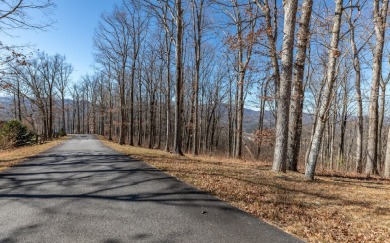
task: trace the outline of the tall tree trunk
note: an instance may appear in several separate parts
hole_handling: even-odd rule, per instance
[[[155,120],[155,91],[157,90],[153,90],[151,87],[150,102],[150,108],[149,106],[150,114],[149,113],[150,117],[149,136],[149,139],[148,148],[152,148],[154,145],[154,139],[155,125],[154,125],[156,121]]]
[[[81,132],[81,116],[80,111],[81,107],[80,106],[80,101],[78,97],[76,104],[77,104],[77,134],[80,134]]]
[[[66,124],[65,109],[65,98],[63,92],[61,94],[61,102],[62,118],[62,128],[63,132],[67,133],[66,132]]]
[[[310,22],[312,10],[313,0],[304,0],[302,7],[302,14],[299,23],[297,46],[297,52],[294,67],[295,67],[294,71],[293,88],[292,100],[290,110],[289,135],[287,153],[287,166],[288,170],[297,171],[299,152],[300,154],[300,147],[302,128],[302,116],[304,96],[303,82],[306,57],[306,51],[310,38]]]
[[[141,70],[139,70],[139,75],[138,80],[139,78],[138,87],[138,93],[139,97],[138,104],[138,135],[137,146],[142,146],[142,120],[143,122],[142,115],[142,91]]]
[[[340,139],[338,155],[338,164],[342,164],[345,163],[344,153],[345,143],[345,137],[347,122],[347,114],[348,96],[347,89],[346,84],[347,86],[346,81],[348,80],[344,80],[344,88],[343,86],[344,91],[342,108],[340,124]],[[346,79],[347,79],[347,77],[343,78]]]
[[[241,159],[242,157],[243,133],[244,111],[244,101],[245,77],[248,66],[251,59],[253,45],[254,45],[256,36],[255,32],[256,22],[256,18],[252,18],[248,20],[244,21],[243,16],[247,16],[241,13],[240,7],[237,1],[233,1],[234,3],[234,10],[237,40],[238,44],[238,71],[236,105],[237,110],[236,112],[237,116],[236,117],[237,127],[235,140],[236,146],[235,157]],[[244,10],[255,14],[251,8]],[[244,26],[243,23],[247,21],[249,26]],[[248,35],[245,35],[245,31],[249,31]]]
[[[342,16],[343,6],[342,7],[343,0],[336,0],[335,13],[333,20],[332,35],[329,52],[329,58],[327,68],[325,89],[322,93],[322,99],[317,109],[319,109],[317,122],[315,126],[314,133],[312,137],[312,143],[310,147],[308,159],[305,174],[306,179],[310,180],[314,180],[314,176],[317,160],[321,145],[323,132],[325,127],[326,122],[329,111],[329,106],[331,99],[334,84],[335,80],[336,64],[337,59],[341,53],[338,50],[338,46],[339,40]]]
[[[182,148],[182,136],[181,132],[182,120],[181,114],[182,92],[182,54],[183,32],[183,17],[182,0],[175,0],[176,12],[176,27],[177,29],[175,45],[176,72],[175,78],[176,80],[175,85],[176,83],[175,112],[175,123],[174,146],[174,151],[176,154],[183,155]]]
[[[372,70],[372,82],[370,95],[369,108],[368,142],[367,145],[367,158],[365,171],[366,175],[376,174],[378,137],[378,106],[379,84],[381,76],[382,64],[382,60],[383,50],[385,39],[384,40],[385,33],[386,23],[388,4],[389,4],[388,0],[374,0],[373,6],[374,10],[374,28],[376,40]],[[383,4],[380,7],[380,2]]]
[[[234,105],[235,103],[234,110],[234,115],[233,132],[234,130],[233,139],[233,153],[235,157],[237,149],[237,144],[238,126],[238,110],[239,112],[238,106],[238,102],[239,92],[238,94],[239,89],[237,87],[236,89],[235,96],[235,100]],[[238,75],[237,74],[237,79],[238,79]],[[238,80],[237,81],[238,84]]]
[[[129,106],[129,145],[132,146],[134,145],[134,84],[136,64],[136,54],[135,56],[134,54],[132,62],[133,61],[131,70],[130,85],[130,90],[129,97],[130,95]]]
[[[390,126],[389,128],[387,142],[386,155],[384,167],[383,176],[385,178],[390,178]]]
[[[264,83],[264,87],[262,87],[260,101],[259,122],[258,123],[258,132],[261,134],[259,135],[261,136],[264,127],[264,123],[265,105],[265,101],[266,103],[265,97],[267,96],[268,92],[268,80],[265,85]],[[262,142],[262,138],[260,137],[259,140],[258,142],[257,140],[257,150],[256,159],[259,159],[260,155]]]
[[[158,118],[158,135],[157,148],[161,149],[161,145],[162,131],[162,127],[163,123],[162,120],[163,114],[162,109],[163,111],[162,106],[163,102],[162,101],[162,93],[158,94],[158,109],[159,113]],[[162,70],[160,76],[160,80],[159,87],[160,85],[160,90],[162,90],[162,78],[163,80],[162,74]]]
[[[329,136],[329,146],[328,144],[329,150],[328,155],[330,162],[330,169],[333,170],[334,168],[334,159],[335,141],[336,129],[337,115],[338,117],[337,110],[338,112],[337,106],[337,102],[333,102],[334,107],[333,110],[333,116],[331,116],[331,122],[328,122],[329,126],[328,126],[330,131]],[[338,164],[337,165],[338,167]]]
[[[53,137],[53,101],[52,92],[52,88],[50,87],[49,95],[48,100],[49,98],[49,114],[48,129],[48,133],[49,139],[52,139]]]
[[[232,85],[233,79],[229,79],[229,83],[228,100],[228,141],[228,155],[230,159],[233,155],[233,132],[234,134],[233,126],[233,122],[232,99]]]
[[[194,98],[193,115],[192,113],[193,121],[193,139],[192,143],[193,151],[193,155],[198,155],[199,151],[198,146],[198,125],[199,127],[198,121],[199,87],[200,74],[201,68],[200,70],[201,58],[202,37],[203,25],[202,27],[203,21],[203,8],[204,0],[200,0],[199,5],[200,6],[196,5],[196,1],[193,1],[193,19],[194,35],[195,67],[195,75],[193,91]]]
[[[289,114],[290,106],[291,86],[293,66],[293,59],[294,41],[295,29],[296,15],[298,4],[298,0],[283,0],[284,14],[284,25],[281,64],[282,62],[282,70],[280,82],[279,93],[277,99],[278,104],[277,109],[276,134],[275,150],[272,170],[276,172],[285,172],[286,170],[287,147],[288,135]]]
[[[21,123],[22,119],[21,104],[21,98],[20,85],[20,81],[18,77],[17,79],[17,99],[18,119]]]
[[[361,90],[361,69],[360,65],[359,52],[356,45],[355,38],[355,28],[353,25],[351,17],[348,17],[349,24],[351,33],[350,34],[350,40],[352,49],[353,57],[353,66],[355,73],[355,85],[356,95],[355,93],[357,104],[357,118],[358,116],[357,127],[358,127],[356,137],[356,173],[362,173],[363,165],[363,158],[362,160],[363,154],[363,110]]]
[[[123,67],[121,71],[120,82],[120,127],[119,144],[122,145],[125,143],[126,133],[126,115],[125,96],[125,69],[124,69],[126,64],[124,63],[123,62],[122,67]]]
[[[239,77],[239,81],[237,85],[238,93],[238,97],[237,102],[238,100],[237,109],[237,123],[236,148],[236,152],[235,157],[241,159],[242,157],[242,147],[243,129],[244,109],[244,85],[245,71],[240,68]],[[242,58],[239,59],[242,61]],[[239,52],[242,53],[242,51]]]
[[[108,78],[109,86],[109,119],[109,126],[108,137],[109,141],[112,141],[112,137],[113,123],[113,105],[112,88],[112,83],[110,77],[110,73]]]
[[[170,134],[171,126],[171,77],[170,67],[171,63],[171,46],[170,39],[168,33],[166,33],[165,36],[165,41],[167,56],[167,70],[166,77],[167,81],[166,96],[166,132],[165,149],[164,149],[167,153],[170,149],[170,142],[171,138]]]
[[[381,91],[380,101],[379,108],[379,112],[378,117],[379,115],[378,126],[378,143],[377,150],[378,148],[377,157],[377,164],[376,168],[377,172],[381,171],[382,159],[382,142],[384,138],[382,137],[383,127],[384,118],[385,112],[385,105],[386,89],[386,85],[387,83],[381,78],[382,80],[380,85]]]

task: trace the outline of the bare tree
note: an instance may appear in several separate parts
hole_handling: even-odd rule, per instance
[[[60,69],[60,55],[49,56],[49,55],[43,52],[39,54],[39,57],[41,66],[39,70],[41,73],[41,75],[45,82],[45,91],[47,95],[48,103],[48,135],[49,139],[53,139],[53,122],[54,118],[53,109],[54,103],[53,105],[54,99],[54,90],[57,80]]]
[[[65,107],[65,97],[66,91],[70,82],[70,76],[73,72],[73,68],[71,64],[67,63],[66,64],[66,60],[65,56],[61,56],[63,57],[60,57],[60,63],[58,77],[56,84],[56,86],[60,94],[61,98],[62,121],[62,127],[63,132],[66,132],[66,126]]]
[[[126,11],[122,10],[120,7],[116,7],[111,15],[102,15],[102,21],[99,25],[99,27],[95,33],[94,43],[101,57],[103,57],[113,64],[112,67],[115,71],[115,76],[119,86],[120,104],[120,129],[119,144],[124,144],[126,135],[126,80],[128,69],[127,71],[130,51],[131,53],[131,35],[129,27],[130,24],[129,15]]]
[[[42,76],[41,67],[42,69],[41,60],[42,59],[34,57],[35,58],[28,59],[26,65],[15,65],[11,66],[13,75],[16,75],[20,83],[19,85],[22,85],[26,87],[25,92],[20,95],[25,97],[38,108],[40,114],[41,122],[41,128],[39,132],[43,135],[43,140],[47,139],[48,135],[48,121],[47,119],[48,115],[46,103],[46,97],[45,80]],[[20,93],[21,89],[18,90]]]
[[[53,0],[4,0],[0,2],[0,32],[8,34],[9,31],[13,29],[41,29],[49,26],[54,22],[47,18],[48,14],[54,6]],[[41,20],[39,21],[31,17],[31,12],[40,13]],[[42,21],[42,19],[46,19],[46,21]]]
[[[183,32],[184,28],[183,21],[183,15],[182,0],[175,0],[175,15],[176,29],[175,52],[175,57],[176,73],[175,80],[176,78],[175,87],[176,94],[175,101],[175,121],[174,146],[174,150],[176,154],[183,155],[182,148],[182,136],[181,132],[182,120],[181,114],[182,104],[182,87],[183,83],[182,76],[183,60],[182,62],[183,55],[182,51],[183,39]]]
[[[350,41],[352,50],[353,60],[353,66],[355,73],[355,85],[357,106],[358,128],[356,139],[356,172],[361,174],[363,167],[363,109],[361,89],[361,64],[359,54],[363,49],[369,38],[366,39],[360,47],[357,46],[356,39],[356,30],[357,26],[356,21],[359,21],[360,11],[363,6],[358,6],[358,16],[353,20],[353,13],[354,9],[351,1],[350,9],[350,13],[347,17],[348,22],[350,30]]]
[[[300,148],[302,128],[302,117],[304,94],[304,89],[303,84],[307,47],[310,43],[310,23],[313,1],[311,0],[305,0],[302,4],[302,13],[299,22],[299,26],[297,40],[297,50],[296,59],[294,65],[293,90],[291,105],[290,110],[289,132],[287,154],[287,168],[293,171],[297,171],[298,159]]]
[[[192,125],[192,133],[193,139],[192,143],[193,151],[193,155],[198,155],[199,151],[198,146],[198,130],[199,126],[198,122],[199,98],[199,82],[201,69],[201,56],[202,50],[203,34],[205,26],[204,14],[205,8],[205,0],[192,0],[192,14],[193,34],[194,48],[195,56],[194,54],[195,62],[195,72],[193,84],[193,95],[192,100],[193,100],[190,125]]]
[[[250,1],[243,3],[236,0],[231,0],[231,5],[228,5],[229,9],[225,11],[229,18],[229,20],[234,27],[233,33],[228,39],[229,48],[235,52],[235,56],[234,69],[236,73],[237,88],[236,89],[236,115],[235,126],[236,128],[234,145],[234,156],[237,158],[242,158],[243,132],[244,112],[245,98],[244,100],[246,76],[253,53],[253,49],[258,40],[258,36],[261,32],[257,29],[258,10],[251,5]]]
[[[278,1],[274,0],[273,5],[273,12],[271,9],[272,6],[270,5],[269,0],[254,0],[257,5],[263,13],[265,18],[265,25],[268,42],[269,54],[271,60],[273,71],[273,75],[275,90],[276,97],[278,97],[279,86],[280,80],[280,75],[279,58],[277,46],[278,38],[278,11],[277,2]]]
[[[133,140],[134,136],[134,90],[135,84],[136,66],[137,60],[139,56],[141,45],[144,40],[146,36],[146,31],[148,26],[149,18],[148,16],[143,15],[140,8],[141,6],[132,1],[128,1],[124,0],[122,5],[124,10],[127,14],[129,19],[127,22],[127,26],[129,34],[129,41],[131,42],[130,46],[131,46],[129,53],[130,63],[129,96],[129,145],[135,145]]]
[[[312,136],[312,141],[311,145],[309,149],[309,153],[305,173],[305,177],[309,180],[314,180],[314,175],[322,140],[322,137],[328,116],[330,103],[335,79],[336,67],[336,63],[337,59],[340,55],[338,48],[340,37],[340,32],[343,8],[342,3],[344,2],[341,0],[336,0],[335,5],[335,13],[333,19],[332,35],[331,40],[330,47],[328,53],[328,61],[325,80],[325,87],[322,93],[322,97],[319,104],[318,108],[317,121],[314,128],[314,132]]]
[[[49,17],[54,4],[51,0],[4,0],[0,2],[0,32],[6,35],[12,35],[12,30],[17,29],[45,29],[50,26],[53,22]],[[11,43],[5,43],[0,40],[0,70],[3,74],[7,74],[3,69],[4,65],[11,61],[21,61],[23,54],[17,49],[19,48]],[[2,74],[0,78],[0,90],[4,89],[9,86]],[[32,16],[33,14],[39,16],[36,20]]]
[[[378,136],[378,108],[379,86],[381,75],[382,65],[382,61],[383,49],[385,40],[384,38],[386,27],[386,17],[387,19],[389,0],[374,0],[373,6],[375,39],[376,43],[375,46],[373,63],[372,70],[372,80],[369,105],[369,118],[368,135],[367,154],[367,158],[365,172],[367,175],[376,174],[378,173],[376,168],[377,162]]]
[[[183,155],[182,148],[182,119],[181,115],[182,105],[182,101],[183,75],[183,53],[182,46],[183,48],[184,25],[184,10],[182,6],[182,0],[167,1],[161,0],[153,1],[147,0],[149,1],[142,1],[147,8],[151,13],[156,18],[166,31],[167,37],[174,43],[175,49],[175,107],[174,130],[174,151],[176,154]],[[167,120],[167,135],[169,133],[169,124]],[[169,138],[167,138],[166,145],[166,149],[168,149]],[[170,63],[170,58],[168,54],[168,63]],[[167,43],[168,50],[170,51],[169,44]],[[169,111],[167,108],[167,114],[168,116]],[[171,99],[169,94],[167,98]],[[167,88],[169,92],[169,84]],[[170,81],[169,77],[168,81]]]
[[[282,65],[282,70],[279,90],[277,98],[277,111],[276,134],[276,138],[274,158],[272,170],[276,172],[286,171],[287,146],[288,136],[289,113],[290,107],[291,85],[292,80],[293,62],[294,39],[295,29],[296,15],[298,4],[298,0],[286,0],[284,3],[284,23],[282,51],[281,61]]]

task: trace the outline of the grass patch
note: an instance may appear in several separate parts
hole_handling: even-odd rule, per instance
[[[17,148],[0,151],[0,171],[4,170],[23,161],[25,159],[43,152],[57,145],[70,138],[70,136],[65,136],[42,144],[36,145],[19,147]]]
[[[104,144],[118,151],[144,161],[204,191],[208,192],[257,217],[305,240],[311,242],[390,242],[390,181],[386,180],[361,178],[325,175],[320,177],[314,182],[307,182],[301,173],[289,172],[285,174],[275,174],[270,171],[271,167],[270,163],[262,162],[252,162],[214,157],[207,157],[187,155],[183,157],[161,151],[129,146],[124,146],[102,139]]]

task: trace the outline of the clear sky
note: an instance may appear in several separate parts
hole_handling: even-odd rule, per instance
[[[22,30],[10,32],[13,36],[12,37],[2,36],[2,41],[6,44],[11,45],[15,44],[19,45],[26,44],[31,44],[30,49],[34,50],[38,49],[52,55],[57,54],[65,55],[69,63],[73,65],[75,71],[72,76],[72,81],[77,82],[81,76],[87,73],[92,73],[91,63],[93,62],[93,37],[94,31],[97,26],[100,19],[100,15],[104,12],[111,12],[115,4],[119,4],[122,0],[53,0],[57,7],[53,10],[51,18],[57,22],[45,31],[29,30]]]

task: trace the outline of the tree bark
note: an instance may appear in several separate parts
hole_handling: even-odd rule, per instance
[[[343,99],[341,115],[340,120],[340,139],[337,162],[338,164],[342,163],[341,164],[345,163],[345,158],[344,154],[345,146],[345,137],[347,122],[348,95],[347,90],[347,83],[346,85],[347,79],[347,73],[344,78],[344,85],[343,89],[344,89]]]
[[[192,143],[193,151],[193,155],[199,155],[198,142],[198,125],[199,127],[198,121],[199,89],[199,84],[201,68],[200,69],[201,59],[201,54],[203,31],[203,12],[204,0],[200,0],[199,7],[196,3],[196,1],[193,1],[193,17],[194,39],[195,63],[195,75],[193,91],[194,100],[193,111],[193,139]]]
[[[376,170],[378,174],[380,170],[381,172],[382,158],[382,149],[383,139],[382,135],[383,129],[383,125],[385,113],[385,106],[386,88],[387,82],[383,80],[382,76],[381,78],[380,87],[381,91],[379,108],[378,121],[378,134],[377,157]]]
[[[120,96],[120,129],[119,140],[119,144],[122,145],[125,143],[126,133],[126,115],[125,96],[125,71],[124,68],[121,72],[121,76],[118,78],[121,80],[119,85],[120,87],[120,92],[119,90]],[[123,64],[123,68],[125,65],[126,64]]]
[[[365,172],[366,175],[377,174],[376,168],[377,162],[378,131],[378,106],[379,84],[381,75],[382,65],[382,58],[383,52],[385,31],[386,25],[387,12],[389,1],[387,0],[374,0],[373,6],[374,10],[374,28],[376,40],[372,70],[372,82],[370,95],[369,108],[368,142],[367,145],[367,158]],[[380,6],[380,2],[382,2],[382,6]]]
[[[355,73],[355,85],[356,95],[355,93],[357,104],[357,115],[358,119],[357,124],[358,130],[357,128],[356,143],[356,166],[355,168],[357,173],[362,173],[363,165],[363,158],[362,160],[363,154],[363,110],[361,90],[361,68],[360,64],[359,53],[355,40],[355,27],[352,22],[351,17],[348,17],[348,23],[349,21],[351,39],[350,40],[352,49],[353,57],[353,66]]]
[[[176,27],[177,29],[175,45],[176,74],[176,80],[175,85],[176,83],[175,112],[175,123],[174,146],[174,152],[179,155],[183,155],[182,148],[182,136],[181,132],[182,120],[181,114],[182,92],[182,53],[183,31],[183,17],[182,0],[175,0],[176,12]]]
[[[312,136],[312,142],[309,150],[309,154],[305,171],[305,175],[306,179],[310,180],[314,180],[314,176],[317,160],[321,145],[322,141],[322,137],[325,126],[328,116],[330,103],[334,84],[335,80],[336,64],[337,59],[340,54],[338,50],[338,45],[339,41],[343,7],[342,6],[343,0],[336,0],[335,13],[333,20],[332,35],[328,56],[329,56],[327,68],[326,81],[325,88],[322,93],[322,99],[319,104],[318,119],[314,129],[314,132]]]
[[[310,40],[310,22],[312,10],[313,0],[304,0],[302,7],[302,14],[299,22],[300,26],[298,31],[297,50],[296,58],[294,66],[295,66],[294,72],[292,100],[290,110],[289,135],[287,153],[287,166],[288,170],[297,171],[299,152],[300,154],[300,147],[302,128],[302,118],[304,95],[303,81],[304,75],[306,56],[306,50]]]
[[[286,172],[287,145],[290,103],[293,63],[294,40],[295,30],[296,14],[298,5],[298,0],[283,0],[284,14],[284,25],[281,64],[282,62],[282,70],[279,91],[277,99],[278,104],[277,109],[276,133],[276,137],[274,157],[272,169],[275,172]]]
[[[384,167],[383,176],[385,178],[390,178],[390,126],[389,128],[387,142],[386,155]]]

